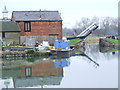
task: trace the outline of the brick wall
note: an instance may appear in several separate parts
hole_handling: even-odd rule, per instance
[[[21,30],[21,31],[20,35],[23,36],[31,36],[46,35],[52,35],[50,34],[55,35],[53,34],[58,35],[58,39],[60,39],[61,41],[62,37],[62,22],[60,21],[54,21],[56,22],[50,21],[51,22],[45,21],[40,21],[42,22],[34,21],[36,22],[31,22],[31,32],[24,32],[24,22],[18,22],[20,26]]]

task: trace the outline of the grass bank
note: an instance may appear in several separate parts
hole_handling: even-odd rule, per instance
[[[81,41],[83,40],[81,39],[72,39],[74,40],[70,40],[70,45],[75,45]]]
[[[91,43],[99,43],[99,38],[104,38],[102,37],[89,37],[85,38],[85,43],[89,44],[88,43],[90,44]],[[83,40],[81,39],[72,39],[74,40],[70,40],[70,45],[74,45],[80,42],[81,41]]]

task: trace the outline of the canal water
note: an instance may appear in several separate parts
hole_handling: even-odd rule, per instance
[[[97,45],[88,45],[86,46],[81,51],[77,49],[76,55],[72,56],[69,58],[64,58],[53,56],[34,58],[23,58],[25,59],[20,58],[16,58],[12,59],[8,58],[4,59],[2,65],[2,76],[0,80],[0,86],[4,87],[12,88],[10,87],[21,88],[118,88],[118,51],[113,49],[111,50],[103,48],[101,48]],[[7,82],[8,79],[8,83],[6,85],[5,81]]]

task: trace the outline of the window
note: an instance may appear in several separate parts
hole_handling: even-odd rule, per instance
[[[2,38],[5,38],[5,32],[2,32]]]
[[[26,67],[25,69],[25,73],[26,77],[28,77],[32,76],[32,68],[30,67]]]
[[[31,26],[30,22],[24,22],[24,31],[26,32],[30,32],[31,30]]]

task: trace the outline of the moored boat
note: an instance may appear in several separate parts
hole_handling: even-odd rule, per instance
[[[54,55],[55,55],[63,57],[69,57],[73,55],[74,53],[75,55],[75,48],[73,47],[67,50],[68,49],[60,49],[62,50],[56,49],[51,49],[51,54]]]

